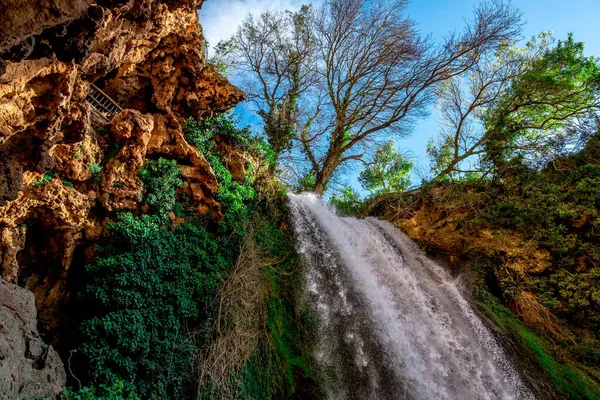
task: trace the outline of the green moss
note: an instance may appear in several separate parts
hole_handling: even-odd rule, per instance
[[[293,239],[289,231],[280,231],[274,222],[280,217],[267,214],[260,208],[252,220],[254,230],[253,234],[257,245],[265,252],[268,258],[281,261],[263,268],[268,289],[268,296],[266,300],[265,336],[259,343],[256,349],[240,371],[232,371],[231,383],[236,392],[235,398],[243,399],[264,400],[298,398],[318,399],[324,397],[320,394],[315,371],[311,368],[313,364],[311,351],[313,340],[315,322],[310,313],[302,309],[300,305],[302,274],[300,260],[292,245]],[[200,399],[218,399],[223,398],[208,385],[201,390]]]
[[[55,171],[47,171],[40,180],[35,180],[31,183],[35,186],[42,186],[48,184],[53,179],[55,175]]]
[[[313,336],[314,322],[310,318],[310,314],[300,307],[302,270],[299,256],[291,245],[294,241],[289,232],[282,232],[273,225],[268,225],[257,234],[257,243],[267,251],[269,256],[283,261],[268,267],[265,271],[270,290],[267,306],[267,317],[265,323],[267,331],[267,340],[261,344],[253,356],[246,364],[244,368],[242,392],[245,398],[258,399],[280,399],[289,398],[300,391],[309,398],[316,399],[321,397],[317,381],[316,372],[311,368]]]
[[[193,383],[192,371],[197,347],[189,330],[209,323],[213,313],[212,306],[219,289],[236,260],[239,242],[207,232],[199,222],[191,219],[173,229],[162,216],[145,214],[138,218],[128,213],[120,214],[119,221],[108,225],[111,235],[108,243],[96,249],[97,256],[92,264],[86,267],[86,301],[94,310],[93,316],[82,323],[81,328],[84,340],[81,350],[89,367],[90,378],[88,383],[95,387],[122,380],[125,393],[138,395],[142,398],[181,399]]]
[[[91,163],[89,166],[89,170],[90,174],[92,176],[92,180],[95,184],[100,182],[100,173],[102,172],[103,168],[99,165],[95,163]]]
[[[551,342],[539,336],[523,325],[521,321],[516,317],[492,295],[486,292],[478,302],[481,307],[521,348],[532,356],[539,366],[543,369],[557,391],[568,398],[575,399],[600,399],[600,384],[596,381],[577,363],[567,363],[559,362],[553,355]]]

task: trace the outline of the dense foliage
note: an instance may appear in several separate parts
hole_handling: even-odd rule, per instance
[[[413,166],[412,162],[404,157],[396,150],[395,141],[391,141],[378,148],[374,155],[372,160],[361,172],[359,176],[359,181],[364,189],[368,191],[372,195],[379,195],[392,192],[401,192],[407,189],[410,184],[410,172]]]
[[[116,221],[108,223],[110,238],[95,250],[95,260],[86,267],[85,303],[90,309],[90,316],[81,324],[82,344],[78,350],[85,360],[88,373],[87,385],[78,391],[70,390],[65,393],[66,399],[172,399],[193,398],[198,388],[198,377],[193,374],[201,357],[213,339],[213,327],[219,292],[235,267],[242,244],[250,234],[268,256],[282,261],[260,272],[271,287],[265,294],[266,320],[256,322],[266,327],[266,333],[242,370],[230,371],[231,377],[244,383],[236,389],[242,398],[268,399],[297,391],[298,370],[304,380],[311,373],[304,360],[308,357],[299,327],[297,291],[300,277],[299,263],[288,234],[275,228],[284,217],[283,200],[279,192],[258,196],[254,177],[249,175],[241,182],[235,182],[211,140],[217,135],[230,139],[258,157],[265,155],[264,145],[248,136],[248,130],[238,130],[229,118],[219,117],[200,122],[188,121],[185,129],[188,140],[202,150],[214,171],[219,185],[218,199],[224,219],[216,224],[186,208],[184,196],[179,196],[177,191],[183,184],[176,161],[162,158],[147,161],[140,175],[144,185],[144,203],[148,205],[148,214],[120,213]],[[213,392],[209,387],[199,388],[202,398],[219,398],[219,392]],[[186,221],[175,225],[166,214],[173,210]]]
[[[337,193],[333,195],[330,199],[330,203],[341,215],[345,215],[349,216],[354,215],[359,215],[362,209],[362,205],[359,194],[353,189],[347,186]]]
[[[214,172],[219,184],[219,192],[216,198],[223,209],[223,220],[221,224],[221,232],[236,230],[238,226],[245,230],[244,221],[248,221],[250,211],[244,203],[253,200],[256,196],[256,191],[252,186],[250,177],[246,177],[245,181],[240,183],[233,180],[231,174],[223,164],[218,154],[214,152],[214,144],[211,140],[217,135],[223,136],[233,140],[235,144],[241,148],[252,149],[256,142],[248,137],[249,131],[236,128],[232,120],[223,115],[197,123],[191,119],[187,121],[185,129],[186,139],[192,144],[203,151]]]
[[[145,167],[141,170],[139,174],[144,184],[145,193],[144,198],[145,202],[150,206],[151,212],[162,214],[173,210],[177,201],[176,188],[183,187],[184,183],[181,178],[179,169],[176,161],[166,159],[161,157],[157,160],[147,160]]]
[[[186,382],[190,377],[196,351],[185,320],[197,323],[208,318],[212,302],[224,274],[229,270],[232,262],[230,251],[235,250],[226,241],[215,238],[200,226],[192,223],[183,224],[171,230],[160,216],[144,215],[138,218],[130,214],[122,214],[118,222],[110,224],[111,238],[109,243],[97,251],[95,262],[88,267],[89,280],[87,294],[97,308],[97,316],[85,322],[81,328],[87,340],[81,350],[89,358],[92,385],[121,380],[125,382],[127,391],[147,399],[155,395],[161,398],[183,398]]]
[[[558,159],[545,170],[540,173],[529,167],[515,162],[509,167],[513,178],[502,185],[491,184],[486,187],[483,213],[487,225],[498,226],[520,232],[529,240],[534,240],[551,254],[552,266],[548,272],[533,279],[532,285],[544,304],[574,327],[588,328],[595,332],[600,332],[600,314],[596,311],[600,306],[600,275],[598,268],[600,264],[600,233],[598,229],[600,225],[600,135],[594,135],[584,149],[575,155]]]

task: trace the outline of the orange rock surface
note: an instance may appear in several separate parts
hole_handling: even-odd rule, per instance
[[[224,112],[244,99],[244,94],[205,61],[204,37],[197,17],[202,0],[79,0],[27,1],[9,7],[4,2],[0,7],[5,23],[0,29],[0,273],[3,279],[33,291],[41,327],[53,343],[60,341],[62,331],[68,328],[68,321],[62,321],[62,308],[71,296],[69,277],[74,266],[81,268],[93,255],[93,246],[107,234],[106,223],[120,211],[141,212],[144,187],[138,175],[148,157],[177,159],[185,185],[180,192],[186,192],[197,210],[220,219],[220,206],[215,199],[218,189],[214,173],[203,155],[186,141],[182,128],[187,118],[205,118]],[[106,122],[86,102],[92,82],[120,105],[123,110]],[[240,157],[233,155],[230,164],[235,176],[242,177],[245,171]]]

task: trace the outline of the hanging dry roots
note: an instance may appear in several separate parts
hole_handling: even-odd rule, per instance
[[[256,348],[260,338],[264,333],[263,325],[266,299],[269,296],[263,269],[271,263],[252,240],[248,239],[244,242],[233,272],[225,283],[218,295],[218,307],[215,325],[216,336],[207,352],[202,355],[199,361],[199,388],[210,383],[212,388],[226,398],[234,398],[236,387],[239,383],[231,377],[240,370]]]
[[[538,302],[534,294],[526,291],[518,291],[512,299],[511,306],[513,313],[521,318],[526,325],[544,333],[550,340],[554,339],[559,340],[567,340],[571,338],[561,325],[557,318],[544,306]]]

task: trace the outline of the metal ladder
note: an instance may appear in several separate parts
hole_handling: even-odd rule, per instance
[[[92,83],[89,83],[89,91],[86,97],[86,101],[91,105],[93,110],[97,112],[106,122],[111,121],[112,117],[123,110],[120,106],[105,93]]]

